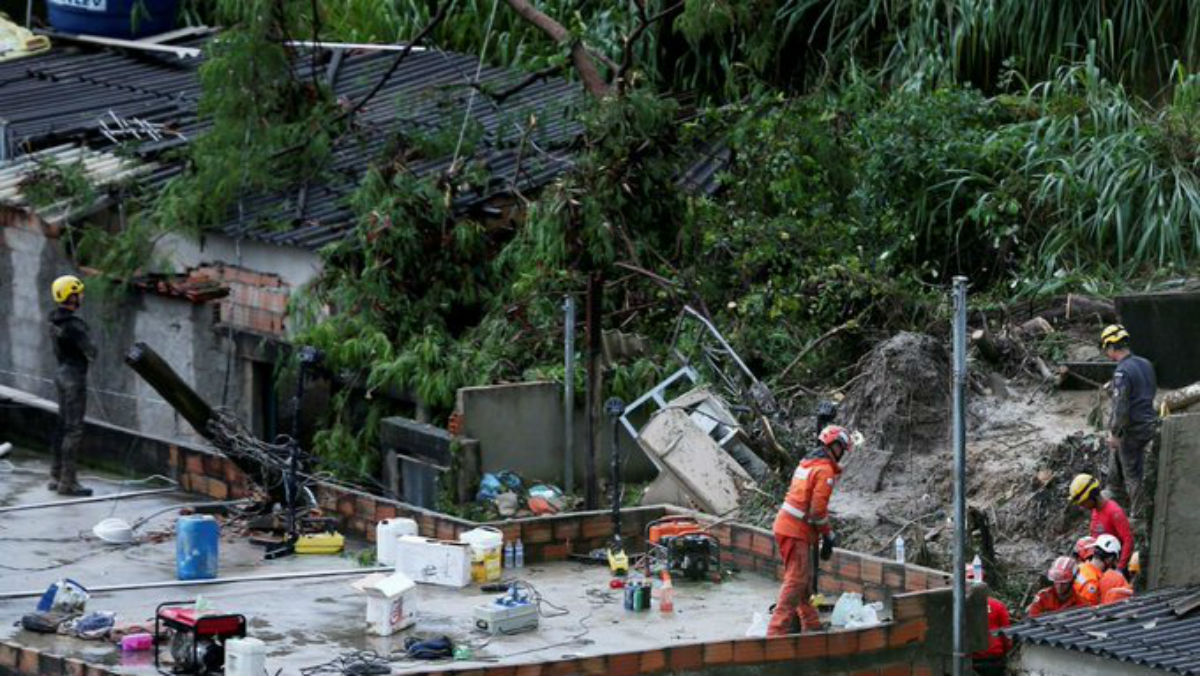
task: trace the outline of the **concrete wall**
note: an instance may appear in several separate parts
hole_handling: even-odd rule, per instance
[[[565,440],[562,387],[554,382],[528,383],[465,388],[459,390],[457,410],[462,414],[462,435],[479,441],[482,471],[513,470],[526,477],[562,485],[564,473],[563,448]],[[622,428],[618,435],[626,481],[643,481],[651,478],[657,473],[636,442]],[[581,406],[574,413],[574,470],[576,492],[582,492],[586,469],[586,415]],[[612,443],[612,425],[605,420],[596,431],[598,473],[604,483],[610,475],[610,450]]]
[[[89,375],[88,417],[151,435],[181,441],[196,441],[199,437],[173,409],[122,361],[125,353],[135,341],[144,341],[156,350],[200,395],[216,406],[223,403],[250,422],[255,416],[254,380],[247,361],[229,356],[246,354],[236,349],[237,336],[215,328],[212,307],[184,300],[134,292],[115,292],[112,298],[86,297],[82,313],[101,352]],[[8,210],[0,212],[0,383],[51,400],[57,400],[53,380],[56,363],[49,340],[47,316],[54,307],[48,291],[52,280],[62,274],[79,273],[63,252],[63,243],[45,234],[39,220]]]
[[[209,234],[199,241],[186,235],[168,234],[157,243],[155,253],[174,262],[178,271],[204,263],[219,262],[276,274],[293,289],[298,288],[312,280],[321,272],[320,256],[313,252],[292,247],[284,247],[247,240],[238,240],[219,234]]]
[[[1010,658],[1010,667],[1021,676],[1161,676],[1166,672],[1137,665],[1084,653],[1045,646],[1025,645],[1020,647],[1014,658]]]
[[[1196,565],[1195,552],[1200,551],[1200,520],[1195,517],[1195,506],[1200,503],[1200,414],[1170,415],[1162,424],[1153,524],[1151,528],[1151,541],[1148,577],[1148,586],[1152,588],[1200,583],[1200,569]]]

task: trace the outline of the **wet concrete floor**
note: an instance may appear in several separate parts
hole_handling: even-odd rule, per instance
[[[156,605],[162,602],[194,599],[199,592],[218,610],[241,613],[249,619],[249,634],[268,643],[268,673],[294,674],[351,650],[369,650],[392,657],[393,673],[505,663],[514,664],[629,651],[743,636],[755,611],[765,612],[778,591],[774,581],[746,574],[720,584],[676,582],[676,613],[624,611],[620,590],[610,590],[607,568],[565,562],[515,569],[515,576],[530,582],[542,594],[546,616],[558,613],[548,603],[564,608],[568,613],[542,619],[537,631],[489,639],[475,630],[471,609],[496,597],[472,586],[460,590],[419,584],[415,593],[418,612],[417,626],[386,638],[365,634],[365,596],[350,587],[356,576],[98,593],[88,602],[88,610],[115,610],[119,622],[152,621]],[[174,537],[122,547],[104,544],[90,533],[92,525],[111,515],[131,522],[155,510],[205,499],[176,492],[151,496],[0,514],[0,592],[41,590],[64,576],[89,586],[175,580]],[[0,638],[109,667],[121,673],[154,674],[148,653],[123,653],[111,644],[28,632],[12,624],[35,607],[37,597],[0,600]],[[220,542],[220,577],[355,568],[353,553],[336,556],[294,556],[265,562],[261,548],[227,531]],[[45,457],[18,451],[0,463],[0,506],[28,504],[60,499],[46,488],[48,463]],[[444,635],[474,648],[475,661],[434,663],[409,661],[400,657],[406,637]],[[145,489],[146,485],[124,485],[109,480],[83,479],[103,495]],[[152,519],[139,535],[169,528],[177,514],[173,510]],[[351,543],[350,550],[362,550],[366,543]]]

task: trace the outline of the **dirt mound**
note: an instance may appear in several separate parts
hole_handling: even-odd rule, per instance
[[[950,410],[950,360],[946,347],[937,338],[924,334],[901,332],[875,346],[862,362],[858,378],[849,391],[842,410],[848,425],[866,434],[869,447],[885,451],[910,449],[918,452],[940,448],[947,440]]]
[[[1106,458],[1101,440],[1095,435],[1078,432],[1068,436],[1041,456],[1036,470],[1030,478],[1029,492],[1025,496],[1006,502],[997,512],[999,525],[1003,531],[1037,539],[1048,543],[1060,541],[1067,546],[1081,535],[1086,535],[1085,512],[1069,504],[1066,498],[1071,480],[1079,473],[1089,473],[1100,479]]]

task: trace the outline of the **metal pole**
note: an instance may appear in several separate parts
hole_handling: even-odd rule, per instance
[[[573,296],[567,295],[564,300],[565,317],[564,322],[564,358],[565,362],[564,377],[564,449],[563,464],[564,468],[563,489],[568,494],[573,492],[574,466],[573,446],[574,438],[573,416],[574,410],[574,385],[575,365],[574,356],[575,304]]]
[[[187,580],[173,580],[144,583],[136,583],[89,587],[87,591],[91,596],[100,593],[164,588],[215,585],[248,582],[285,580],[354,575],[365,575],[378,572],[394,572],[394,567],[380,566],[382,567],[340,569],[324,571],[311,571],[209,579]],[[0,592],[0,600],[39,597],[46,593],[44,589],[24,591]]]
[[[151,489],[121,493],[64,500],[52,501],[0,507],[0,513],[14,512],[68,506],[129,498],[143,497],[180,491],[178,487]]]
[[[952,436],[954,459],[954,507],[953,608],[953,676],[966,676],[966,616],[965,612],[966,590],[965,566],[966,526],[965,522],[966,478],[965,433],[966,359],[967,277],[956,275],[953,279],[953,391]]]
[[[25,28],[30,30],[31,25],[33,6],[33,0],[27,0],[26,9],[26,13]]]

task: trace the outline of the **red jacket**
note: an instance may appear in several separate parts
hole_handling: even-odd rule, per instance
[[[1011,646],[1011,640],[1007,637],[996,634],[996,630],[1009,626],[1011,622],[1009,613],[1005,605],[996,598],[988,597],[988,624],[990,636],[988,649],[971,654],[973,658],[1000,658],[1006,655]]]
[[[836,462],[826,456],[802,460],[794,473],[786,498],[777,515],[773,525],[774,534],[802,539],[810,543],[816,543],[818,535],[827,535],[832,531],[828,521],[828,506],[840,469]]]
[[[1074,594],[1069,594],[1066,599],[1060,599],[1052,586],[1041,589],[1036,595],[1033,602],[1026,611],[1026,617],[1034,617],[1076,606]]]
[[[1128,519],[1124,511],[1115,501],[1108,499],[1101,508],[1093,509],[1091,514],[1090,533],[1091,537],[1097,537],[1102,534],[1112,534],[1121,542],[1121,552],[1117,567],[1122,570],[1126,570],[1134,549],[1133,537]]]

